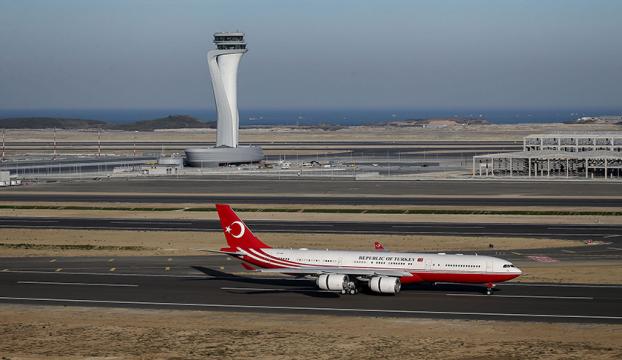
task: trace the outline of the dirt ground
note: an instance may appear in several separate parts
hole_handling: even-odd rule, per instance
[[[246,220],[322,221],[351,221],[374,222],[437,222],[476,223],[533,224],[622,224],[622,216],[576,215],[497,215],[471,214],[465,215],[453,214],[383,214],[363,213],[359,214],[343,213],[281,212],[271,212],[239,211],[237,215]],[[184,211],[180,210],[160,211],[119,210],[47,209],[0,209],[0,217],[69,217],[92,218],[121,218],[126,219],[129,215],[133,219],[169,219],[173,220],[190,219],[205,219],[214,220],[218,218],[216,211]],[[269,206],[245,205],[241,204],[234,207],[243,209],[266,208],[325,209],[344,208],[340,207],[309,205],[292,206],[288,205]],[[168,204],[124,204],[123,207],[130,208],[134,206],[140,208],[148,207],[177,209],[196,208],[197,204],[172,206]],[[381,209],[450,209],[447,207],[419,207],[373,206],[365,207],[349,206],[346,208]],[[33,203],[27,205],[56,206],[83,206],[92,207],[93,203]],[[497,207],[488,209],[480,208],[475,210],[543,210],[530,208],[522,209],[510,209]],[[586,211],[586,208],[555,209],[557,210],[572,211]],[[473,210],[473,208],[450,207],[452,211],[462,209]],[[606,211],[622,211],[622,209],[609,209]],[[0,205],[15,205],[6,203],[0,202]],[[117,204],[101,206],[113,207]]]
[[[224,235],[220,232],[162,231],[83,230],[47,229],[3,229],[0,233],[0,256],[106,256],[201,255],[206,253],[196,249],[219,249],[225,245]],[[260,233],[260,239],[274,247],[330,249],[373,250],[373,243],[381,238],[383,243],[387,249],[398,251],[473,251],[488,249],[489,244],[494,244],[495,249],[500,250],[573,246],[585,246],[581,241],[523,238],[492,238],[453,236],[388,235],[352,234],[328,234]],[[141,247],[134,250],[113,249],[109,250],[80,250],[80,246],[124,247],[129,246]],[[16,248],[10,244],[20,244],[33,245]]]
[[[415,359],[616,359],[622,358],[622,325],[560,324],[520,322],[443,320],[336,316],[209,312],[201,311],[119,309],[14,305],[0,305],[0,352],[4,359],[120,359],[341,359],[384,359],[388,358]]]
[[[519,282],[535,282],[558,283],[584,283],[618,284],[622,283],[622,264],[618,261],[562,261],[554,263],[544,263],[526,262],[517,262],[517,266],[524,272],[518,279]]]
[[[241,128],[240,133],[240,140],[244,142],[313,142],[366,141],[442,141],[453,140],[468,141],[495,140],[499,141],[508,140],[521,141],[524,136],[536,133],[547,133],[564,131],[568,132],[611,131],[620,130],[620,126],[603,124],[573,124],[548,123],[544,124],[522,124],[504,125],[500,124],[436,127],[399,127],[385,126],[381,127],[359,126],[346,127],[336,130],[324,130],[317,128],[274,127],[257,129]],[[185,129],[183,130],[166,130],[150,132],[116,131],[102,131],[100,140],[104,143],[108,141],[125,141],[129,143],[135,141],[196,141],[215,142],[216,133],[215,129]],[[51,141],[52,133],[48,130],[8,130],[7,135],[7,141]],[[96,142],[98,137],[97,130],[57,130],[56,135],[57,141],[81,141]]]

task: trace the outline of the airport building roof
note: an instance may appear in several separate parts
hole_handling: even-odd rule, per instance
[[[622,160],[622,152],[601,150],[577,152],[569,152],[553,150],[536,150],[532,151],[525,151],[501,153],[478,155],[474,156],[474,159],[484,159],[488,158],[499,159],[526,159],[530,158],[535,159],[571,159],[582,160],[589,159],[587,160],[596,159],[611,159]]]
[[[618,132],[614,132],[592,133],[558,133],[538,134],[534,134],[523,137],[526,139],[538,138],[536,139],[545,138],[622,138],[622,131]]]

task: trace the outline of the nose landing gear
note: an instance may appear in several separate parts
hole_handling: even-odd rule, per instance
[[[492,283],[487,283],[486,286],[486,295],[492,295],[493,293],[493,289],[496,285]]]

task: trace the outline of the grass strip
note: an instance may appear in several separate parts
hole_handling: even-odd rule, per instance
[[[59,250],[107,250],[111,251],[122,250],[138,251],[139,250],[155,250],[155,248],[150,248],[139,246],[105,246],[84,244],[62,245],[33,244],[29,243],[0,243],[0,248],[19,249],[44,250],[56,249]]]
[[[622,211],[575,211],[553,210],[490,210],[468,209],[380,209],[336,208],[314,208],[310,209],[302,208],[239,208],[237,207],[233,210],[241,212],[299,213],[351,214],[430,214],[453,215],[508,215],[531,216],[541,216],[545,215],[554,216],[622,216]],[[158,212],[175,211],[198,212],[216,212],[215,207],[172,208],[164,207],[101,207],[79,206],[25,205],[0,205],[0,209],[29,210],[69,210],[132,211],[148,211]]]

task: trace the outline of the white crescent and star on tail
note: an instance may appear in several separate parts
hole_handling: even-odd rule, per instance
[[[225,228],[225,232],[229,233],[229,234],[235,238],[240,238],[244,235],[245,231],[245,227],[243,223],[240,221],[235,221]],[[239,226],[240,229],[238,234],[237,235],[233,233],[232,232],[232,228],[231,228],[234,224]]]

